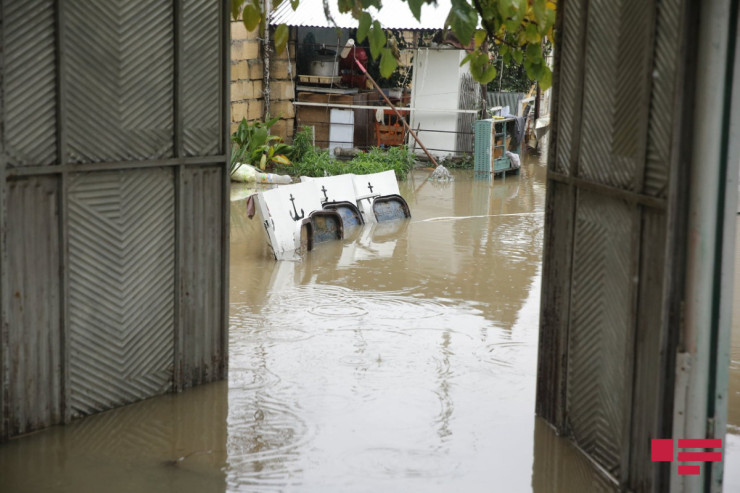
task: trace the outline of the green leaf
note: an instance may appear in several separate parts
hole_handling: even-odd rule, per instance
[[[541,60],[531,61],[528,57],[524,64],[527,75],[532,79],[536,80],[540,80],[543,76],[544,72],[547,67],[543,64]]]
[[[476,30],[474,36],[475,49],[478,49],[485,41],[487,37],[487,32],[484,30]]]
[[[279,154],[281,155],[274,155],[272,158],[273,161],[279,164],[286,165],[290,165],[291,163],[290,159],[288,159],[285,155]]]
[[[357,40],[360,44],[366,39],[372,22],[372,18],[367,12],[363,12],[359,20],[359,25],[357,31]]]
[[[250,148],[254,150],[262,146],[267,142],[268,132],[267,128],[261,127],[256,128],[249,143]]]
[[[372,28],[369,33],[369,41],[371,54],[373,59],[376,60],[381,53],[382,48],[386,45],[386,39],[385,34],[377,20],[373,22],[373,23]]]
[[[513,49],[515,50],[511,50],[511,55],[518,65],[522,63],[523,56],[523,52],[522,51],[518,49]]]
[[[497,71],[494,65],[489,65],[485,70],[478,80],[482,84],[487,84],[493,80],[494,80],[497,74]]]
[[[526,55],[528,59],[532,62],[542,59],[542,52],[540,46],[536,44],[529,44],[526,48]]]
[[[466,63],[470,62],[472,58],[474,55],[474,53],[468,53],[463,59],[460,64],[460,66],[462,66]]]
[[[354,1],[352,0],[337,0],[337,4],[338,10],[341,13],[346,13],[352,10],[354,6]]]
[[[289,30],[286,24],[280,24],[275,30],[273,38],[274,45],[277,53],[279,54],[283,52],[286,48],[289,37]]]
[[[546,14],[546,22],[544,27],[542,30],[543,34],[547,32],[555,23],[556,19],[556,11],[553,9],[548,8]]]
[[[389,78],[396,68],[397,66],[397,62],[392,52],[389,48],[385,48],[382,50],[382,54],[380,62],[380,73],[383,78]]]
[[[525,33],[527,42],[530,43],[537,43],[540,41],[540,37],[537,26],[534,24],[530,23],[527,24]]]
[[[424,0],[407,0],[411,11],[417,21],[420,21],[421,10],[423,3],[424,5]]]
[[[300,0],[290,0],[292,9],[295,11],[298,7],[300,3]]]
[[[501,18],[506,19],[511,16],[514,4],[514,0],[501,0],[497,1],[498,11]]]
[[[479,82],[485,84],[494,79],[497,73],[496,69],[486,53],[477,52],[471,59],[470,66],[470,72],[474,79]]]
[[[515,19],[511,19],[506,20],[504,24],[507,30],[508,31],[512,33],[517,31],[520,27],[521,26],[521,22]]]
[[[478,15],[476,10],[465,0],[453,0],[451,9],[447,19],[447,23],[451,28],[463,45],[467,45],[473,36],[478,22]]]
[[[546,91],[548,89],[552,86],[552,73],[549,67],[545,67],[542,76],[539,80],[540,87],[542,91]]]
[[[547,12],[546,4],[546,0],[534,0],[533,7],[533,11],[535,18],[539,28],[542,29],[546,21]]]
[[[232,5],[232,17],[234,21],[238,20],[239,16],[241,10],[242,0],[232,0],[231,7]]]
[[[242,14],[243,18],[243,22],[247,31],[254,31],[260,23],[261,19],[261,12],[252,4],[247,4],[244,8]]]

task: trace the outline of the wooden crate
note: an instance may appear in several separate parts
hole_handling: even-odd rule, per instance
[[[383,145],[392,146],[398,146],[403,145],[405,133],[403,125],[382,125],[376,122],[375,128],[376,130],[376,145],[379,146]]]
[[[329,76],[307,75],[299,75],[299,81],[302,83],[312,84],[327,85],[337,84],[341,82],[342,76]]]

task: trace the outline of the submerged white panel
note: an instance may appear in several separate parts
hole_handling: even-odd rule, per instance
[[[352,174],[344,174],[342,175],[316,178],[310,177],[301,177],[301,182],[312,182],[316,185],[317,196],[321,202],[340,202],[344,201],[356,204],[356,196],[353,179],[356,176]]]
[[[376,197],[390,195],[400,195],[400,194],[394,171],[390,170],[384,172],[365,175],[353,175],[353,182],[358,206],[366,223],[373,223],[377,222],[372,206]]]
[[[317,195],[316,184],[312,182],[306,182],[280,187],[260,193],[257,198],[258,210],[268,236],[268,240],[278,260],[295,258],[295,251],[300,248],[300,231],[303,220],[308,218],[311,212],[322,209],[322,205]]]

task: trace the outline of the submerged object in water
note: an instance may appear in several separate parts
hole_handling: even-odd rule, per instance
[[[288,184],[292,182],[292,178],[289,176],[263,172],[256,168],[248,164],[240,164],[230,177],[232,181],[248,183],[277,184]]]
[[[402,219],[411,217],[409,206],[400,194],[394,171],[365,175],[354,175],[350,174],[319,178],[302,177],[302,182],[284,186],[258,193],[256,197],[257,210],[276,260],[299,259],[304,252],[312,250],[319,243],[344,238],[345,230],[368,224]]]

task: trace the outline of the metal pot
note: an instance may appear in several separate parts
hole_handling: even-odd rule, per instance
[[[328,58],[324,59],[318,59],[311,61],[310,66],[310,75],[319,76],[336,76],[338,73],[338,62],[333,58]]]

